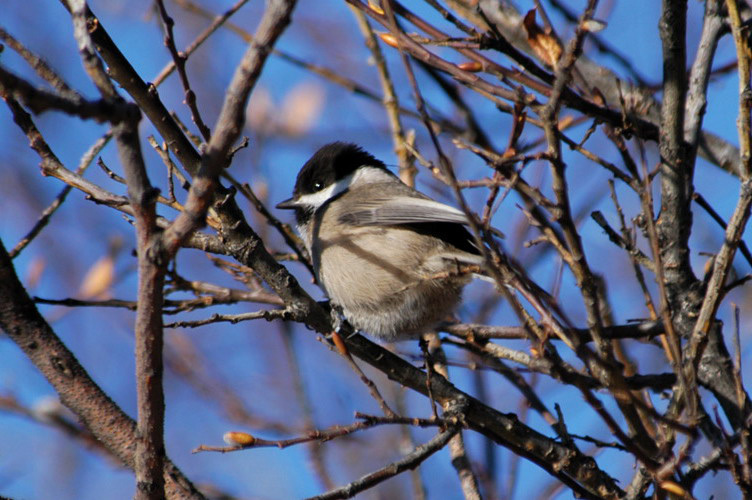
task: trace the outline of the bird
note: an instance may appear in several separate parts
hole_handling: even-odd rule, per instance
[[[379,160],[356,144],[335,141],[319,148],[300,170],[297,176],[292,197],[278,204],[277,209],[294,209],[297,228],[311,257],[316,279],[334,306],[354,328],[384,342],[412,339],[432,330],[451,315],[460,302],[463,288],[485,264],[474,238],[467,229],[468,219],[464,212],[435,200],[405,184]]]

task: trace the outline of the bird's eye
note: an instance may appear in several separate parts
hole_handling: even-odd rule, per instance
[[[323,184],[321,182],[318,182],[314,183],[314,189],[317,191],[322,189],[323,188]]]

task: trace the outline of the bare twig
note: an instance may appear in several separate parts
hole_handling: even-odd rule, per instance
[[[85,119],[93,119],[99,122],[117,121],[123,117],[123,107],[106,99],[92,101],[77,97],[69,97],[51,92],[43,89],[38,89],[25,80],[5,69],[0,66],[0,91],[19,100],[36,114],[51,110],[58,110]]]
[[[9,253],[11,259],[14,259],[44,228],[49,222],[51,217],[63,203],[72,189],[72,186],[66,185],[60,192],[55,199],[41,214],[38,220],[29,231],[16,245]],[[112,136],[111,132],[108,132],[96,141],[82,157],[75,174],[81,176],[92,162],[94,158],[107,144]]]
[[[452,334],[467,338],[482,339],[490,339],[494,338],[505,339],[529,339],[529,334],[524,327],[499,326],[471,324],[442,325],[442,330]],[[650,338],[664,333],[664,327],[660,321],[645,321],[632,324],[610,326],[603,329],[603,337],[607,339]],[[592,341],[588,329],[584,328],[567,330],[567,337],[579,337],[579,342],[587,342]]]
[[[234,324],[245,321],[257,319],[263,319],[270,321],[277,319],[283,319],[290,315],[286,309],[278,309],[276,310],[265,310],[248,313],[232,314],[214,314],[210,317],[202,320],[182,321],[178,321],[164,325],[165,328],[193,328],[210,324],[223,322],[227,322]]]
[[[1,27],[0,29],[0,39],[25,59],[29,65],[33,68],[36,73],[56,89],[58,93],[68,98],[75,99],[80,98],[80,95],[67,84],[64,80],[50,65],[39,56],[35,54]]]
[[[460,430],[449,442],[449,451],[452,464],[458,476],[460,484],[465,500],[481,500],[482,497],[480,493],[479,482],[476,474],[473,469],[467,450],[462,432]],[[440,375],[450,381],[449,373],[446,362],[446,355],[442,347],[438,334],[434,333],[430,333],[423,337],[427,342],[428,349],[426,359],[427,363],[433,363],[433,369]]]
[[[387,417],[396,417],[397,415],[388,405],[375,384],[371,379],[367,377],[363,371],[353,358],[340,334],[336,331],[331,331],[331,337],[337,351],[346,361],[350,367],[358,376],[361,381],[368,389],[370,394],[377,403]]]
[[[717,224],[725,230],[727,229],[727,225],[725,221],[705,199],[700,193],[696,192],[693,195],[693,200],[705,210]],[[745,241],[742,239],[739,243],[739,250],[752,267],[752,255]]]
[[[447,419],[427,419],[393,416],[377,416],[356,412],[355,417],[361,421],[345,426],[338,425],[325,429],[310,429],[305,436],[279,440],[268,440],[249,435],[243,440],[246,442],[223,447],[201,445],[194,449],[193,453],[208,451],[225,453],[260,447],[274,447],[283,448],[316,441],[323,442],[350,435],[356,432],[382,425],[407,425],[423,427],[446,426],[452,423]]]
[[[185,96],[185,102],[191,113],[192,119],[198,128],[205,141],[209,141],[211,134],[209,129],[201,117],[196,100],[196,96],[190,85],[185,65],[187,59],[187,55],[182,53],[177,50],[173,33],[174,25],[174,20],[169,16],[162,0],[156,0],[157,9],[160,15],[165,32],[164,43],[168,49],[173,60],[174,65],[178,72]]]
[[[366,41],[366,45],[370,50],[375,62],[384,96],[382,102],[388,118],[392,134],[393,147],[398,159],[400,177],[402,181],[409,185],[414,185],[414,179],[417,171],[411,161],[409,152],[405,145],[406,139],[399,112],[399,101],[384,57],[375,35],[365,15],[361,10],[351,6],[351,9],[355,16],[361,31]]]
[[[413,469],[434,453],[442,449],[457,432],[459,432],[459,427],[453,427],[438,434],[428,442],[418,447],[403,458],[383,468],[366,475],[351,483],[339,488],[311,498],[308,500],[324,500],[344,498],[350,498],[358,493],[390,478],[406,470]]]
[[[309,385],[301,370],[300,353],[296,342],[296,338],[292,332],[292,323],[283,323],[282,339],[289,366],[296,397],[303,415],[304,428],[309,434],[316,429],[314,408]],[[326,489],[333,489],[336,484],[333,479],[326,458],[326,448],[312,441],[307,448],[312,468],[322,486]]]
[[[230,17],[236,13],[240,8],[248,2],[248,0],[238,0],[231,7],[221,14],[214,17],[211,24],[201,33],[194,40],[186,49],[182,51],[182,55],[186,59],[196,51],[212,34],[226,23]],[[152,81],[155,86],[159,86],[176,68],[176,60],[169,62]],[[184,7],[187,2],[183,0],[175,0],[175,3]]]

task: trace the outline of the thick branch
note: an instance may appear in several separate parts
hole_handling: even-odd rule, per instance
[[[104,99],[95,101],[91,101],[78,97],[70,97],[59,95],[43,89],[36,88],[27,81],[0,67],[0,87],[3,93],[10,95],[19,100],[33,112],[37,114],[50,110],[58,110],[85,119],[93,119],[101,123],[116,120],[123,115],[123,107]]]
[[[581,454],[577,450],[549,438],[524,425],[512,414],[503,414],[489,407],[458,389],[441,377],[434,375],[431,379],[431,387],[434,398],[443,405],[459,401],[467,401],[464,418],[470,428],[482,434],[519,455],[532,461],[560,480],[574,491],[588,498],[615,498],[621,495],[621,491],[612,478],[599,469],[591,457]],[[345,341],[350,352],[387,375],[391,379],[422,394],[427,395],[426,378],[425,373],[388,351],[356,334]]]
[[[0,328],[19,346],[55,389],[64,405],[76,414],[87,428],[116,456],[129,468],[134,469],[137,437],[136,424],[96,385],[73,355],[56,335],[38,311],[16,275],[4,246],[0,243]],[[167,496],[171,498],[183,498],[202,499],[202,495],[169,459],[165,458],[163,471]]]
[[[686,0],[664,0],[662,16],[659,25],[663,49],[663,101],[661,109],[661,121],[659,147],[661,158],[661,210],[657,222],[660,250],[670,302],[668,306],[678,313],[681,306],[679,300],[695,280],[690,266],[688,241],[692,223],[691,204],[693,170],[692,165],[687,162],[685,150],[683,146],[685,105],[687,84],[686,77]]]
[[[115,125],[114,130],[121,161],[127,180],[130,203],[134,212],[137,240],[138,268],[138,303],[134,335],[135,339],[137,397],[138,413],[138,435],[135,469],[137,485],[136,499],[158,499],[164,496],[163,478],[155,473],[163,467],[164,453],[164,420],[165,406],[162,382],[163,368],[163,344],[162,311],[164,300],[163,292],[167,261],[152,252],[151,244],[159,233],[156,218],[156,191],[149,182],[140,147],[136,120],[129,120]]]

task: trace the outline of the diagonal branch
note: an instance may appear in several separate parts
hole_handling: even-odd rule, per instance
[[[401,459],[383,468],[366,475],[355,481],[344,486],[310,498],[309,500],[329,500],[353,497],[358,493],[374,486],[406,470],[415,468],[433,454],[441,449],[459,432],[460,428],[456,426],[438,434],[430,440],[417,448]]]
[[[55,389],[63,404],[76,414],[93,435],[128,467],[134,469],[137,435],[136,424],[96,384],[43,318],[19,281],[5,248],[0,241],[0,328],[19,346]],[[165,456],[163,471],[166,493],[169,498],[187,498],[199,500],[205,498],[171,461]]]
[[[162,241],[168,254],[173,255],[188,235],[202,223],[218,183],[217,179],[220,173],[227,165],[231,148],[240,135],[244,121],[245,107],[249,96],[259,76],[272,47],[290,21],[291,14],[295,4],[295,0],[271,0],[254,37],[236,70],[225,96],[224,102],[210,141],[201,157],[200,168],[195,174],[184,211],[164,233]]]

